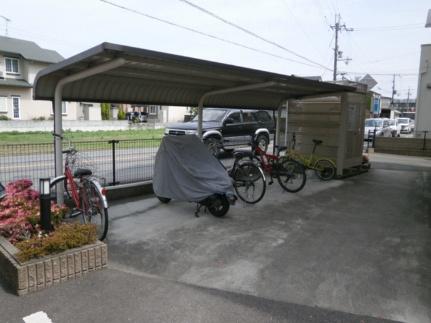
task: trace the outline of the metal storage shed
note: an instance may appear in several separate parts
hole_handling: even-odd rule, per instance
[[[273,73],[176,55],[108,43],[103,43],[99,45],[40,71],[35,78],[33,97],[38,100],[50,100],[54,102],[54,133],[62,134],[61,101],[74,101],[143,104],[154,104],[178,106],[197,106],[201,118],[203,106],[220,107],[265,109],[280,109],[287,100],[344,92],[355,91],[356,88],[297,77]],[[61,138],[55,137],[55,158],[56,176],[62,172]],[[199,121],[197,132],[201,134],[202,125]]]

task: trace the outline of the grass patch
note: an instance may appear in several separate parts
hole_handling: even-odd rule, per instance
[[[122,130],[100,131],[88,132],[90,131],[64,131],[64,135],[65,141],[69,140],[73,141],[96,141],[103,140],[110,141],[108,140],[145,139],[158,138],[163,137],[164,129],[147,129],[143,130]],[[5,144],[25,144],[48,143],[53,143],[53,137],[51,132],[27,132],[23,133],[13,131],[15,132],[0,132],[0,145]]]

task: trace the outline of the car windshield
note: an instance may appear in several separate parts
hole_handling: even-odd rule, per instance
[[[409,119],[407,118],[399,118],[398,121],[399,124],[407,124],[409,123]]]
[[[365,121],[365,127],[381,127],[382,125],[382,120],[376,119],[368,119],[366,120]]]
[[[221,121],[226,113],[227,111],[228,110],[216,109],[203,109],[203,122],[217,121]],[[193,119],[193,121],[198,121],[198,116],[196,115]]]

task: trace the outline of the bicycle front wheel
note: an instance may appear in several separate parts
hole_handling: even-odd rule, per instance
[[[265,177],[261,168],[257,166],[252,162],[244,162],[237,167],[232,176],[234,180],[234,187],[237,194],[240,199],[249,204],[254,204],[260,201],[263,197],[265,193],[266,189],[266,181]]]
[[[100,241],[104,240],[107,234],[108,230],[108,211],[103,202],[104,198],[100,189],[96,184],[88,180],[84,180],[83,187],[80,192],[81,192],[81,201],[82,219],[84,223],[94,224],[96,227],[97,236]]]
[[[314,167],[315,173],[321,180],[327,181],[331,179],[335,176],[336,170],[335,166],[334,165],[330,160],[324,159],[320,159],[318,160],[317,160]]]
[[[289,192],[294,193],[299,192],[305,186],[306,180],[306,176],[305,167],[300,163],[296,161],[284,158],[277,163],[277,179],[281,187],[285,190]]]

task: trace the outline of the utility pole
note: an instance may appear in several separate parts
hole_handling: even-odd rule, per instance
[[[335,24],[329,27],[335,31],[335,37],[334,58],[333,79],[333,81],[336,81],[337,77],[337,69],[338,61],[344,61],[347,65],[351,58],[343,58],[342,56],[343,52],[339,50],[338,39],[339,41],[339,33],[343,31],[349,32],[353,31],[353,28],[347,28],[345,24],[341,24],[341,15],[336,13],[335,18]]]
[[[409,108],[410,93],[411,94],[410,88],[409,87],[407,94],[407,103],[406,101],[407,105],[406,103],[407,111],[411,110]]]
[[[397,92],[395,89],[395,80],[396,74],[393,74],[392,90],[391,101],[391,106],[394,107],[394,97]]]
[[[5,36],[8,36],[8,23],[12,21],[8,18],[2,15],[0,15],[0,19],[1,18],[5,20]]]

